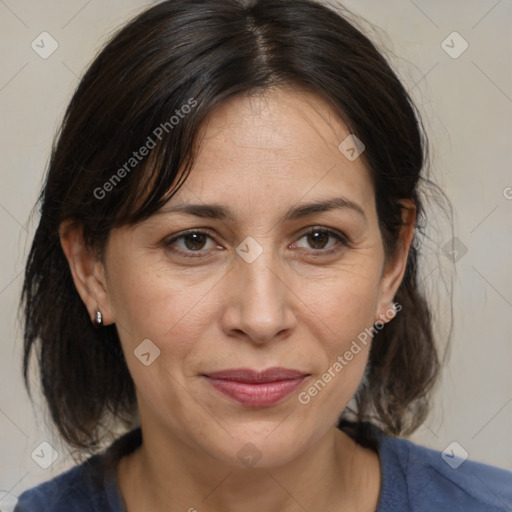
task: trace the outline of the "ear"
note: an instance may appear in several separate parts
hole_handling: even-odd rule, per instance
[[[85,245],[83,238],[83,225],[75,219],[68,219],[60,224],[59,233],[61,245],[69,265],[75,286],[87,309],[92,322],[94,322],[97,310],[102,312],[104,326],[114,322],[109,297],[104,265],[93,250]]]
[[[404,276],[410,247],[414,234],[414,230],[416,218],[416,206],[412,200],[407,199],[399,201],[402,206],[402,224],[394,257],[387,262],[384,267],[379,288],[379,297],[377,307],[377,315],[375,321],[385,322],[389,321],[393,318],[392,311],[393,300]]]

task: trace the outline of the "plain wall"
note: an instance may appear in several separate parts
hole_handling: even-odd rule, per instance
[[[455,217],[455,235],[462,250],[454,263],[445,252],[452,235],[448,228],[433,233],[433,239],[426,241],[422,273],[425,286],[440,298],[433,301],[441,335],[446,336],[450,309],[443,272],[450,278],[450,267],[455,267],[453,305],[454,318],[451,354],[434,399],[434,410],[424,426],[412,436],[412,440],[442,451],[455,440],[468,452],[470,458],[512,470],[512,270],[512,174],[511,169],[512,115],[511,37],[512,3],[504,1],[423,1],[421,8],[409,0],[350,0],[343,4],[383,31],[367,33],[376,42],[383,45],[423,115],[431,143],[433,177],[451,199]],[[37,198],[55,132],[80,77],[110,32],[151,2],[110,0],[106,2],[77,0],[63,1],[8,0],[0,3],[1,66],[0,70],[1,146],[0,228],[2,249],[0,253],[0,320],[2,327],[0,370],[0,488],[17,496],[25,489],[56,475],[73,464],[53,431],[46,426],[43,404],[31,405],[21,379],[22,337],[17,311],[24,262],[36,226],[27,219]],[[45,440],[59,451],[59,459],[48,469],[41,469],[30,455]],[[33,40],[45,30],[58,42],[58,50],[44,60],[30,47]],[[469,45],[463,54],[454,59],[442,48],[442,42],[456,30]],[[451,36],[446,40],[452,54],[460,48],[463,40]]]

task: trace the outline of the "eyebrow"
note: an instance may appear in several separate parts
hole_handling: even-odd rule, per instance
[[[298,220],[312,214],[342,209],[356,212],[367,223],[367,218],[363,209],[359,204],[344,197],[336,197],[325,200],[300,204],[290,208],[280,217],[280,222]],[[235,215],[230,209],[220,204],[191,204],[188,203],[179,205],[171,205],[163,207],[157,214],[164,214],[177,213],[191,215],[203,218],[231,221],[235,222]]]

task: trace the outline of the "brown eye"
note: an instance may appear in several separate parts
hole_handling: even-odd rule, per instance
[[[194,251],[195,250],[199,250],[204,248],[205,240],[206,238],[204,234],[200,233],[191,233],[183,236],[182,237],[184,241],[185,246],[189,249]]]
[[[329,229],[317,228],[313,228],[302,236],[301,239],[306,239],[308,245],[312,250],[312,252],[317,252],[322,255],[333,253],[338,251],[343,247],[348,245],[346,238],[340,234]],[[329,245],[329,240],[333,240],[334,242]]]
[[[328,242],[330,236],[324,231],[315,230],[307,235],[308,241],[314,249],[323,249]]]
[[[213,241],[210,235],[201,231],[189,231],[174,237],[164,242],[165,247],[171,250],[182,254],[186,257],[200,257],[206,255],[203,253],[209,252],[216,245],[212,243],[212,247],[210,249],[206,248],[208,240]]]

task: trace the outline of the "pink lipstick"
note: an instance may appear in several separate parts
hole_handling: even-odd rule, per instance
[[[256,370],[246,368],[232,369],[209,373],[204,375],[215,389],[245,406],[256,407],[268,406],[276,404],[298,387],[309,374],[301,371],[279,367],[274,367],[260,372]]]

